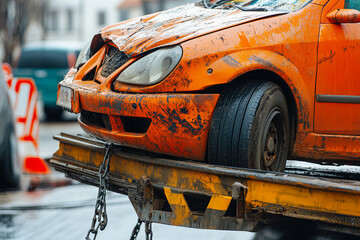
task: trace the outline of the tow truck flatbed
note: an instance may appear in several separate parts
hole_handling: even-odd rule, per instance
[[[111,157],[110,170],[110,177],[107,188],[112,191],[128,195],[139,218],[144,221],[187,227],[209,229],[256,231],[264,225],[293,221],[310,221],[322,229],[360,235],[360,181],[298,175],[286,173],[278,173],[255,170],[217,166],[204,163],[156,156],[146,152],[116,146]],[[60,142],[59,150],[55,154],[50,162],[55,169],[64,173],[69,177],[91,185],[98,186],[99,182],[98,171],[105,154],[105,142],[91,137],[79,135],[62,134],[53,137]]]

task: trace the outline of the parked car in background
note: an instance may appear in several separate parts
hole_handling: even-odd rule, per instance
[[[304,159],[312,161],[360,164],[360,67],[360,5],[358,0],[237,0],[213,1],[205,0],[195,4],[187,5],[109,26],[94,37],[91,44],[80,53],[76,68],[71,69],[63,81],[59,84],[58,105],[80,114],[79,121],[82,128],[88,133],[111,142],[135,148],[209,163],[274,171],[283,171],[287,159]]]
[[[47,42],[35,42],[27,44],[22,47],[20,56],[17,62],[17,68],[14,69],[14,77],[29,77],[34,79],[39,93],[39,99],[43,102],[45,115],[47,120],[57,120],[61,119],[62,109],[56,105],[57,87],[58,84],[63,78],[66,73],[70,68],[75,66],[76,59],[83,45],[78,42]]]
[[[2,69],[2,65],[0,62],[0,188],[17,188],[20,183],[21,166],[20,159],[18,152],[18,147],[17,138],[15,132],[15,126],[13,113],[12,109],[12,105],[10,101],[9,95],[8,88],[5,81],[3,77]]]

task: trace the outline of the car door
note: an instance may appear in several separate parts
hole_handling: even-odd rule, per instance
[[[326,23],[322,23],[320,27],[320,33],[318,51],[318,65],[316,89],[315,113],[314,128],[315,133],[342,135],[360,135],[360,23],[346,23],[340,24]],[[345,0],[344,8],[360,10],[360,0]]]

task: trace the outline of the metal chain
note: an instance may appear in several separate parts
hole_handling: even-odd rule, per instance
[[[147,221],[146,223],[145,221],[145,228],[146,240],[152,240],[153,234],[152,227],[152,223]],[[139,218],[138,221],[133,230],[131,235],[130,240],[136,240],[138,234],[140,230],[141,224],[143,223]]]
[[[105,145],[106,151],[106,155],[105,153],[104,159],[100,167],[98,172],[99,178],[99,186],[97,198],[95,206],[95,210],[91,226],[85,238],[87,240],[91,240],[90,234],[93,234],[93,240],[95,240],[97,236],[99,228],[102,232],[106,228],[108,220],[106,209],[106,186],[109,179],[109,166],[113,148],[113,144],[111,143]]]
[[[153,234],[152,227],[152,223],[147,221],[146,223],[145,221],[145,228],[146,240],[152,240]]]
[[[130,238],[130,240],[136,240],[136,239],[141,227],[142,222],[143,223],[140,219],[139,217],[138,221],[135,226],[132,232],[132,234]]]

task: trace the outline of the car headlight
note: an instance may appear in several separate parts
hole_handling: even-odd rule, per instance
[[[178,44],[177,46],[167,47],[159,49],[141,58],[129,66],[123,71],[120,74],[117,78],[116,81],[129,84],[142,85],[153,85],[165,79],[173,70],[177,65],[181,59],[182,55],[182,49]]]
[[[81,51],[79,54],[78,59],[77,57],[76,65],[75,65],[77,69],[87,62],[90,58],[90,50],[91,42],[88,42],[85,46]]]

